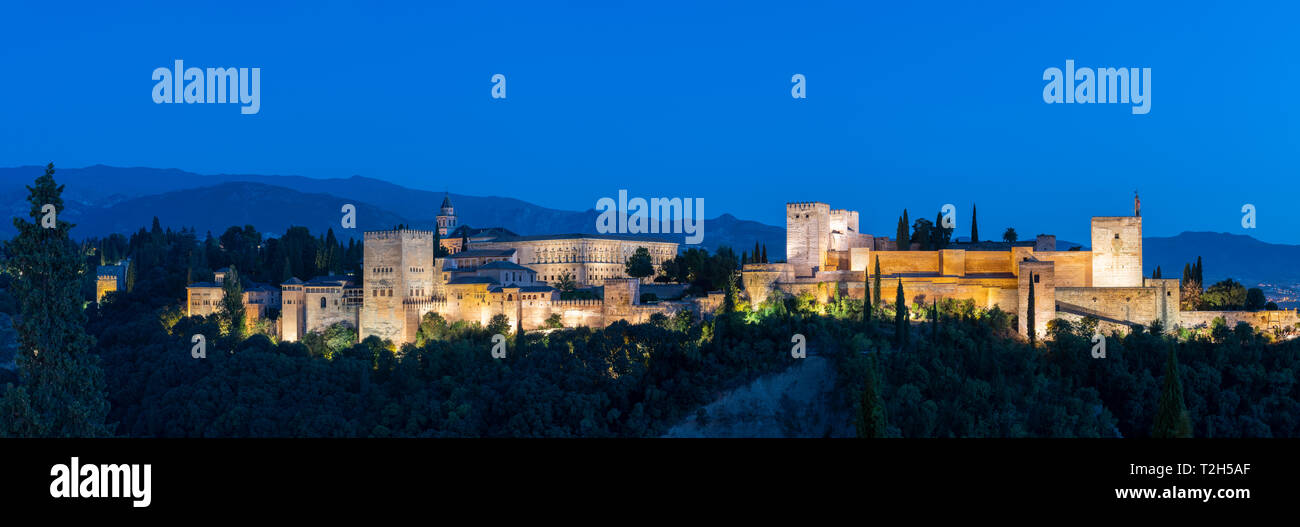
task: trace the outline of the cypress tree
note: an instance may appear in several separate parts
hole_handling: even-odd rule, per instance
[[[931,332],[932,342],[937,342],[938,334],[939,314],[937,308],[937,300],[932,300],[931,317]]]
[[[858,438],[878,438],[885,437],[886,423],[886,409],[880,398],[878,390],[878,377],[875,357],[876,353],[871,353],[868,358],[866,375],[860,401],[859,413],[857,421]]]
[[[526,349],[526,337],[524,328],[522,326],[522,317],[517,318],[517,327],[515,337],[515,348],[516,346],[515,355],[517,357],[522,357]]]
[[[1027,312],[1026,316],[1027,328],[1027,332],[1031,348],[1035,347],[1036,341],[1035,314],[1035,290],[1033,273],[1031,272],[1029,278],[1029,285],[1027,303]]]
[[[900,220],[898,231],[898,250],[902,251],[906,251],[910,250],[910,245],[912,241],[909,236],[910,222],[907,210],[904,209],[902,218]]]
[[[1185,263],[1184,269],[1182,275],[1182,285],[1187,285],[1191,284],[1194,279],[1194,275],[1191,269],[1191,265]]]
[[[80,275],[85,271],[85,262],[76,245],[70,240],[69,231],[74,225],[61,219],[65,209],[61,196],[63,189],[53,178],[54,168],[52,162],[28,189],[32,223],[17,217],[12,221],[18,233],[6,245],[7,259],[4,263],[13,279],[11,291],[18,305],[15,327],[18,337],[18,362],[19,384],[8,384],[0,398],[0,436],[39,437],[99,437],[111,435],[111,427],[105,423],[109,408],[103,374],[97,357],[89,352],[95,340],[84,331],[86,319],[82,306]],[[53,207],[53,227],[44,227],[45,206]]]
[[[972,206],[971,233],[970,238],[972,243],[979,243],[979,238],[977,224],[977,220],[976,207],[974,203]]]
[[[878,255],[875,259],[874,280],[875,280],[872,301],[874,305],[879,306],[881,305],[881,270]]]
[[[753,263],[758,263],[758,257],[761,251],[760,245],[756,240],[752,255]]]
[[[863,312],[863,323],[865,331],[870,335],[872,328],[872,305],[871,300],[872,294],[870,280],[870,276],[868,272],[864,270],[864,289]]]
[[[242,284],[236,266],[232,263],[229,267],[229,271],[225,277],[222,285],[223,295],[220,305],[220,317],[223,323],[227,325],[228,335],[233,336],[236,343],[242,341],[246,333],[245,329],[246,315],[242,299]]]
[[[765,264],[769,263],[766,251],[766,246],[767,245],[763,244],[761,250],[761,255],[760,262]]]
[[[901,350],[907,346],[909,325],[904,292],[900,277],[898,280],[895,309],[896,339],[897,347]]]
[[[947,240],[945,235],[946,231],[944,228],[942,223],[943,217],[942,210],[937,213],[936,219],[932,233],[932,241],[931,245],[934,250],[939,250],[945,248]]]
[[[468,236],[468,228],[462,228],[461,251],[465,251],[469,249],[468,244],[469,243]]]
[[[1176,354],[1176,347],[1171,343],[1165,370],[1165,375],[1162,392],[1160,396],[1152,430],[1152,437],[1159,438],[1192,438],[1192,428],[1189,415],[1184,402]]]
[[[1200,256],[1198,256],[1195,266],[1195,279],[1198,285],[1203,286],[1204,282],[1203,277],[1203,271],[1202,260]]]

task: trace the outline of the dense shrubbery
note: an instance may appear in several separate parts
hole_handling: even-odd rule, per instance
[[[1300,345],[1295,341],[1273,343],[1244,324],[1217,336],[1218,342],[1196,337],[1186,341],[1137,329],[1128,335],[1112,334],[1107,339],[1106,358],[1092,359],[1094,326],[1055,320],[1048,325],[1052,339],[1036,350],[1013,336],[1012,317],[997,310],[978,311],[968,304],[941,301],[938,327],[930,320],[910,328],[914,334],[906,350],[895,349],[892,328],[878,323],[869,337],[856,328],[861,324],[852,312],[842,319],[828,318],[823,327],[840,335],[834,356],[839,367],[842,402],[857,409],[869,365],[864,351],[875,352],[878,387],[888,418],[887,435],[911,437],[1021,436],[1144,437],[1151,435],[1170,347],[1175,345],[1186,408],[1196,437],[1300,437],[1300,406],[1297,402],[1296,372],[1300,370]]]
[[[191,358],[190,334],[220,335],[216,321],[164,316],[172,308],[131,293],[119,295],[93,314],[90,327],[103,361],[112,405],[111,420],[125,436],[640,436],[660,434],[687,412],[758,375],[788,366],[790,327],[778,318],[743,327],[743,312],[694,323],[689,315],[659,316],[646,325],[619,323],[604,329],[571,329],[527,333],[522,351],[512,342],[505,360],[491,359],[491,334],[510,330],[460,322],[450,324],[433,314],[422,321],[418,344],[396,349],[374,338],[342,348],[337,344],[351,332],[340,325],[297,343],[275,344],[260,334],[238,343],[226,336],[210,340],[207,359]]]

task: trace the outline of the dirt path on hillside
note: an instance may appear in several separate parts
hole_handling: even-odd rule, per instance
[[[749,384],[726,393],[669,430],[664,437],[847,437],[853,435],[852,420],[842,411],[836,411],[831,404],[835,380],[835,373],[829,360],[810,354],[806,359],[784,371],[759,378]]]

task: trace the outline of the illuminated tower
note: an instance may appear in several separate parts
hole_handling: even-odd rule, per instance
[[[439,214],[436,218],[437,226],[437,230],[440,237],[445,237],[457,227],[457,219],[449,199],[449,195],[446,195],[441,205]]]

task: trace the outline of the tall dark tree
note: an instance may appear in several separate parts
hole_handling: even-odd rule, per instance
[[[1004,233],[1003,238],[1004,242],[1012,243],[1017,242],[1018,236],[1014,228],[1008,227]]]
[[[1028,278],[1029,285],[1028,290],[1026,320],[1027,334],[1031,348],[1035,347],[1036,343],[1035,310],[1035,282],[1033,273],[1031,272]]]
[[[905,302],[904,290],[901,281],[901,276],[898,281],[895,306],[896,344],[900,350],[905,349],[908,342],[908,333],[910,328],[910,324],[908,318],[908,308]]]
[[[931,341],[937,343],[938,337],[939,313],[937,306],[937,299],[932,301],[932,305],[930,311]]]
[[[878,256],[876,256],[874,264],[874,287],[872,301],[875,306],[881,306],[881,269]]]
[[[910,226],[907,209],[905,209],[902,216],[899,221],[896,233],[897,241],[897,250],[902,251],[907,251],[910,247],[910,243],[909,230]]]
[[[1179,371],[1175,345],[1171,342],[1166,365],[1162,391],[1158,403],[1152,430],[1152,437],[1159,438],[1192,438],[1192,427],[1190,417],[1185,405]]]
[[[979,237],[977,223],[977,217],[976,208],[975,204],[972,204],[971,230],[970,239],[971,243],[979,243]]]
[[[85,332],[85,321],[80,290],[80,274],[85,270],[83,257],[68,236],[73,224],[59,218],[66,212],[61,196],[64,187],[55,182],[52,162],[28,190],[32,223],[18,217],[12,220],[18,234],[6,244],[8,274],[15,277],[10,287],[21,316],[15,317],[18,345],[19,385],[8,384],[0,398],[0,436],[53,437],[97,437],[111,435],[111,427],[105,423],[109,408],[104,377],[97,357],[89,352],[95,340]]]
[[[872,314],[873,308],[871,300],[872,298],[871,282],[869,273],[864,269],[864,288],[863,311],[863,323],[864,329],[869,335],[872,331]]]
[[[646,247],[638,247],[632,255],[628,257],[625,263],[625,272],[629,277],[638,278],[642,278],[650,276],[654,273],[654,268],[651,257]]]
[[[769,263],[765,244],[763,244],[761,248],[761,252],[760,263]]]
[[[1159,265],[1158,265],[1154,271],[1152,277],[1154,279],[1160,279],[1162,278],[1161,273],[1161,269]]]
[[[1201,256],[1198,256],[1194,269],[1195,273],[1195,279],[1197,283],[1203,286],[1204,282],[1202,260]]]
[[[861,395],[857,425],[858,438],[880,438],[885,437],[886,425],[886,407],[879,394],[879,382],[875,357],[877,353],[870,353],[867,362],[867,370]]]
[[[223,325],[225,325],[228,335],[232,336],[235,342],[242,341],[246,333],[246,315],[243,303],[243,289],[240,277],[236,266],[232,264],[222,283],[223,297],[220,303],[219,315]]]

